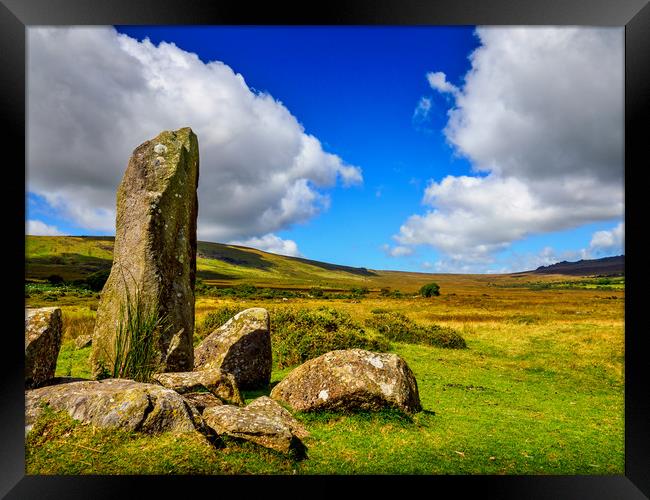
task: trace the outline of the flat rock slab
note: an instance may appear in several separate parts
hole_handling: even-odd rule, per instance
[[[286,454],[294,453],[299,456],[304,456],[305,447],[300,438],[309,435],[305,428],[284,409],[274,401],[267,397],[260,397],[243,408],[229,405],[207,408],[203,413],[203,418],[207,426],[216,433],[250,441],[264,447]]]
[[[61,347],[62,331],[62,318],[61,309],[57,307],[47,307],[45,308],[29,308],[25,310],[25,386],[29,388],[37,386],[54,377],[58,355]]]
[[[266,386],[270,383],[272,360],[269,312],[263,308],[250,308],[239,313],[203,340],[194,350],[194,370],[202,370],[216,368],[234,375],[238,386],[243,389],[252,389]]]
[[[66,410],[72,418],[101,427],[116,428],[153,434],[167,431],[179,433],[196,431],[196,426],[200,424],[200,416],[193,411],[177,392],[157,385],[143,383],[122,379],[108,379],[99,381],[83,381],[63,383],[26,391],[26,431],[27,433],[42,411],[42,404],[46,403],[55,410]]]
[[[216,368],[206,370],[190,372],[175,372],[154,374],[152,378],[163,386],[182,394],[196,392],[202,390],[206,390],[226,403],[236,405],[244,405],[244,401],[241,395],[234,377],[232,374],[224,372]]]
[[[306,362],[295,369],[271,391],[271,398],[289,405],[296,411],[311,411],[328,410],[332,411],[377,410],[384,408],[395,408],[408,413],[420,412],[421,408],[416,379],[405,361],[395,354],[377,353],[359,349],[333,351]]]

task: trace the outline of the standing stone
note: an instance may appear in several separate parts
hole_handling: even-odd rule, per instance
[[[57,307],[47,307],[34,309],[26,308],[25,317],[25,387],[34,387],[54,377],[62,336],[62,320],[61,309]]]
[[[101,294],[92,341],[92,366],[95,377],[102,373],[102,368],[111,370],[121,305],[125,304],[127,295],[133,300],[137,294],[150,310],[157,307],[160,316],[166,318],[166,327],[158,333],[158,358],[155,372],[187,371],[193,368],[194,291],[196,271],[196,226],[198,210],[197,192],[199,162],[198,139],[189,127],[174,131],[164,131],[155,138],[140,145],[134,151],[117,192],[116,234],[112,270]]]
[[[223,325],[208,336],[194,350],[195,370],[204,370],[218,368],[223,371],[234,375],[237,385],[243,389],[252,389],[267,386],[270,381],[272,366],[272,351],[270,333],[270,319],[268,311],[263,308],[251,308],[240,312]]]

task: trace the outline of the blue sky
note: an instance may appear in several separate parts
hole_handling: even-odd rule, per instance
[[[106,27],[103,32],[30,29],[28,87],[29,133],[27,210],[28,232],[36,234],[111,234],[115,188],[129,153],[157,127],[176,126],[173,112],[157,109],[166,102],[187,120],[195,116],[210,145],[202,152],[200,200],[199,239],[234,242],[323,261],[370,268],[434,272],[515,272],[559,261],[621,254],[624,241],[622,179],[622,63],[622,30],[479,30],[469,27]],[[227,186],[217,170],[230,168],[258,183],[243,190],[258,198],[220,205],[206,193],[224,193]],[[302,165],[299,151],[307,142],[313,146],[306,169],[284,179],[282,161]],[[285,185],[273,185],[265,192],[263,172],[275,169]],[[79,135],[106,130],[111,140],[75,140],[75,126]],[[139,125],[141,115],[128,116],[132,109],[151,109],[151,124]],[[75,143],[68,153],[51,153],[63,140]],[[241,202],[241,210],[222,222],[228,208]],[[231,159],[218,159],[224,145],[236,155]],[[62,68],[72,66],[79,78],[69,78]],[[215,99],[222,90],[235,104]],[[265,166],[266,157],[287,158]],[[182,79],[192,82],[188,96],[174,97],[190,87]],[[113,113],[116,119],[93,117]],[[211,60],[225,64],[213,69]],[[133,125],[133,135],[122,129]]]

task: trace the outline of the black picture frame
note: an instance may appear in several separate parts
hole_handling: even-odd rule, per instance
[[[647,139],[643,132],[649,102],[650,7],[647,0],[449,0],[437,1],[407,0],[334,0],[316,3],[261,3],[257,5],[241,1],[169,0],[0,0],[0,108],[6,131],[2,138],[4,150],[16,154],[11,163],[4,155],[5,173],[13,169],[17,175],[5,187],[5,213],[13,214],[4,223],[11,240],[5,262],[16,272],[16,289],[12,287],[4,303],[6,308],[2,373],[0,380],[0,495],[9,498],[132,498],[136,496],[176,497],[183,495],[197,496],[197,487],[214,494],[253,494],[249,488],[303,496],[314,490],[310,483],[318,480],[318,493],[337,496],[353,482],[378,492],[393,486],[410,494],[422,494],[414,489],[435,494],[500,498],[558,499],[563,498],[607,499],[650,498],[650,402],[644,382],[648,377],[649,356],[641,314],[644,271],[641,250],[634,244],[642,230],[641,178],[647,159]],[[16,262],[24,262],[24,177],[16,165],[25,164],[25,86],[25,27],[36,25],[164,24],[301,25],[588,25],[625,27],[625,223],[626,227],[625,386],[625,476],[433,476],[418,478],[398,476],[346,477],[253,477],[83,476],[67,477],[25,476],[24,447],[24,361],[18,346],[24,275]]]

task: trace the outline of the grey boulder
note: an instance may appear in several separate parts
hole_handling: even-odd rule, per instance
[[[270,398],[263,396],[255,400],[244,408],[227,405],[208,408],[203,412],[204,423],[217,434],[224,435],[246,440],[267,448],[286,454],[294,454],[299,457],[303,457],[306,449],[301,439],[309,435],[305,428],[286,410]]]
[[[239,313],[203,340],[196,348],[194,352],[194,364],[195,370],[204,370],[214,368],[233,374],[238,386],[243,389],[249,389],[267,386],[270,381],[272,361],[269,312],[263,308],[250,308]]]
[[[296,368],[272,390],[271,397],[290,406],[297,411],[307,411],[330,410],[334,411],[365,410],[379,410],[383,408],[395,408],[408,413],[420,412],[421,408],[416,379],[405,361],[395,354],[377,353],[359,349],[332,351],[308,361]]]
[[[157,385],[142,383],[124,379],[106,379],[99,381],[78,381],[47,386],[26,391],[26,431],[29,431],[47,403],[53,410],[65,410],[76,420],[93,424],[98,427],[115,428],[153,434],[167,431],[177,433],[193,432],[202,425],[200,417],[175,391]]]

